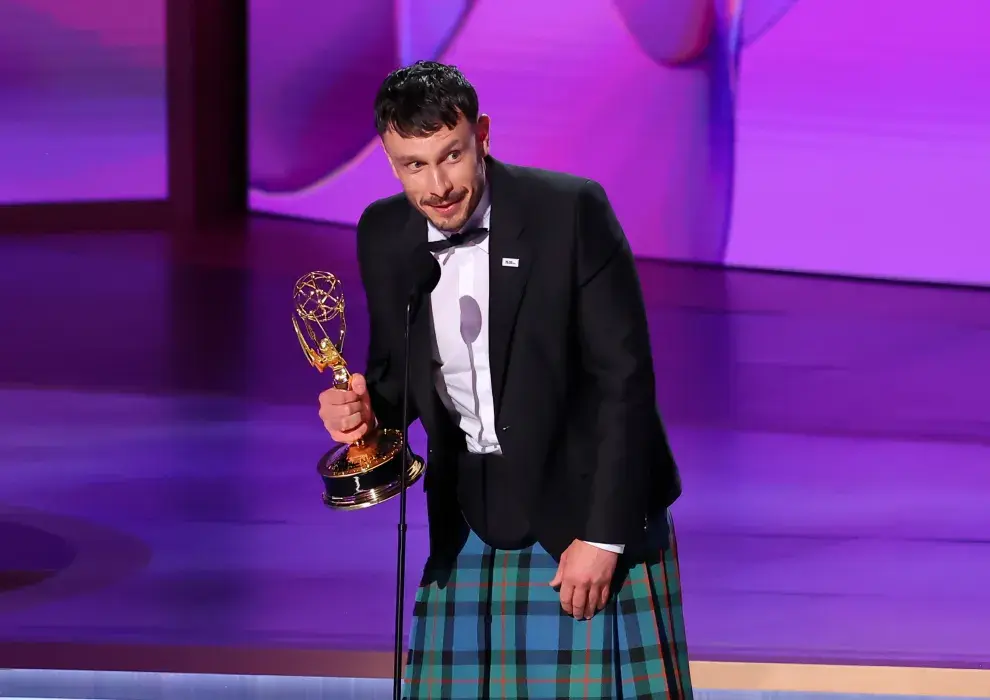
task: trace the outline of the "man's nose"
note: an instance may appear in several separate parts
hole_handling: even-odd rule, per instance
[[[433,196],[439,199],[446,199],[452,189],[452,183],[442,168],[436,168],[433,172]]]

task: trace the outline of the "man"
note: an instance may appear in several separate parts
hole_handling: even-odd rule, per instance
[[[584,178],[503,164],[489,155],[491,118],[480,113],[476,91],[455,67],[424,61],[388,75],[375,101],[377,127],[389,162],[405,193],[369,205],[358,225],[358,252],[372,322],[366,375],[355,374],[349,391],[329,390],[320,395],[320,415],[333,439],[350,444],[378,426],[402,427],[400,415],[408,260],[418,246],[429,245],[442,268],[440,281],[413,321],[410,340],[412,419],[420,418],[429,438],[425,477],[431,552],[417,594],[406,673],[406,691],[411,698],[691,698],[674,532],[666,509],[680,493],[680,483],[655,404],[655,381],[644,305],[630,249],[601,186]]]

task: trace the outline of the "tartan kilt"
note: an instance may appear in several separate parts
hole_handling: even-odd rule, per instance
[[[558,592],[549,586],[558,565],[539,544],[520,550],[495,550],[471,532],[451,571],[445,570],[439,578],[427,576],[416,594],[405,675],[404,696],[410,700],[500,699],[519,700],[588,698],[626,700],[643,699],[692,700],[674,524],[668,514],[649,529],[646,554],[620,557],[608,604],[589,621],[576,620],[562,611]]]

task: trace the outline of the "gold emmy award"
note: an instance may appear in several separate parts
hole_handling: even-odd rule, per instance
[[[404,443],[402,432],[388,428],[371,430],[355,444],[337,446],[321,458],[318,464],[318,471],[324,483],[323,501],[330,508],[343,510],[355,510],[382,503],[400,492]],[[312,366],[321,372],[328,369],[332,371],[334,389],[349,389],[351,375],[342,354],[346,325],[344,313],[345,303],[339,279],[331,273],[316,271],[304,275],[295,283],[293,297],[295,312],[293,326],[304,353]],[[424,472],[423,460],[410,452],[406,486],[414,484]],[[339,329],[336,342],[331,338],[326,326],[332,323]]]

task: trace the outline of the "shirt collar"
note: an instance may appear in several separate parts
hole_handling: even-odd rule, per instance
[[[483,194],[470,218],[460,230],[477,227],[485,228],[490,230],[491,205],[489,189],[487,183]],[[451,235],[437,229],[428,219],[428,240],[432,242],[443,240]],[[474,245],[488,254],[490,236],[486,236]]]

